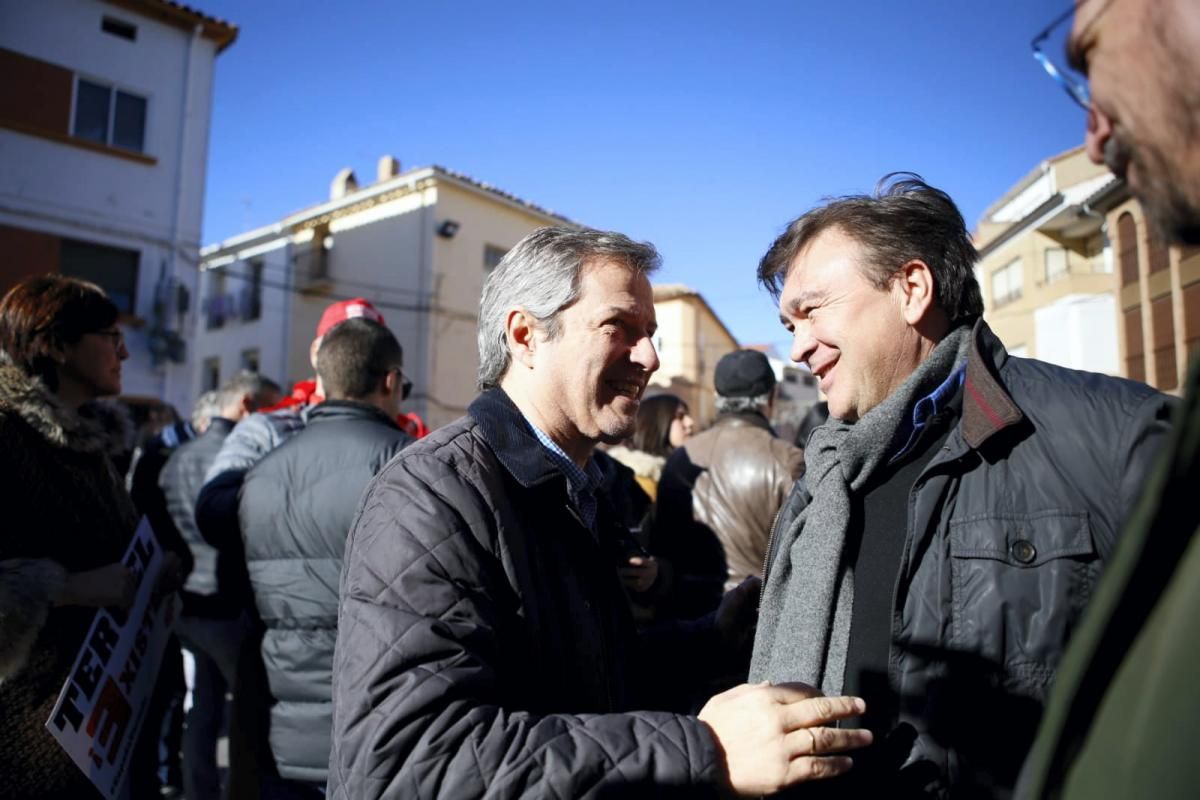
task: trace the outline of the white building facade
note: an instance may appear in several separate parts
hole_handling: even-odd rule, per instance
[[[195,321],[193,390],[210,388],[241,368],[254,368],[283,384],[311,377],[309,350],[321,312],[333,301],[363,296],[378,308],[404,348],[405,372],[415,385],[404,410],[417,413],[433,428],[461,416],[477,393],[477,314],[483,281],[507,251],[529,232],[546,225],[574,225],[570,220],[463,175],[435,166],[400,172],[398,161],[386,156],[380,160],[376,183],[360,188],[348,169],[334,179],[329,201],[203,249],[200,312]]]
[[[185,333],[193,328],[215,59],[237,36],[237,28],[181,5],[157,0],[41,0],[0,0],[0,250],[0,292],[33,273],[60,272],[91,280],[103,286],[122,311],[121,321],[131,356],[124,369],[124,394],[161,398],[183,410],[191,406],[194,370]]]

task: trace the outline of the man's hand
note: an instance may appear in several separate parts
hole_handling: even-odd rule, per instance
[[[725,594],[716,612],[714,623],[716,629],[726,647],[732,650],[739,650],[748,644],[754,634],[758,614],[757,604],[762,584],[762,580],[755,576],[750,576],[736,587]]]
[[[634,556],[628,559],[627,565],[617,568],[623,584],[628,591],[639,593],[647,592],[653,585],[658,575],[658,564],[653,556]]]
[[[850,769],[853,763],[849,757],[834,754],[863,747],[872,743],[872,733],[867,730],[824,727],[827,723],[864,713],[866,704],[859,698],[843,697],[825,698],[813,687],[798,683],[772,685],[764,683],[741,685],[711,698],[697,716],[711,728],[724,757],[731,787],[740,796],[754,796],[773,793],[800,782],[836,776]]]
[[[127,611],[132,605],[135,595],[135,582],[132,572],[120,562],[115,562],[93,570],[72,573],[68,575],[54,604],[61,606],[114,607]]]

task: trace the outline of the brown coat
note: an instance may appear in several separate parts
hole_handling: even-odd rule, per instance
[[[757,413],[723,414],[710,429],[690,438],[669,457],[660,481],[656,533],[664,556],[671,561],[677,582],[695,581],[698,574],[710,575],[727,590],[751,575],[761,576],[772,523],[796,479],[803,473],[803,451],[775,435],[766,419]],[[718,584],[708,579],[701,590],[709,599],[698,605],[686,601],[683,611],[697,612],[719,595]],[[725,563],[723,572],[717,564],[722,556]]]

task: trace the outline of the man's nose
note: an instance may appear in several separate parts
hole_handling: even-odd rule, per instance
[[[1104,154],[1105,145],[1112,134],[1112,124],[1108,117],[1093,102],[1088,111],[1085,138],[1085,145],[1087,154],[1094,163],[1101,164],[1105,163]]]
[[[631,354],[631,359],[634,363],[640,365],[645,372],[652,373],[659,368],[660,362],[656,350],[650,337],[644,335],[635,345]]]
[[[797,363],[807,363],[815,351],[816,347],[816,340],[811,334],[810,326],[806,324],[797,324],[794,330],[792,347],[790,353],[790,358]]]

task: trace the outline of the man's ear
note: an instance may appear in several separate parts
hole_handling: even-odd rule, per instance
[[[256,410],[256,405],[254,397],[249,394],[245,394],[241,397],[240,406],[245,415],[248,415],[252,413]]]
[[[936,299],[936,287],[932,270],[923,260],[915,259],[905,264],[893,279],[893,290],[896,291],[902,315],[909,326],[916,328],[921,327],[929,321],[932,311],[937,308]]]
[[[506,339],[512,360],[528,368],[532,368],[534,356],[537,348],[536,322],[532,315],[520,308],[509,310],[505,323]]]
[[[384,396],[398,395],[401,391],[401,381],[400,372],[396,369],[391,369],[386,372],[383,379],[382,387]]]

